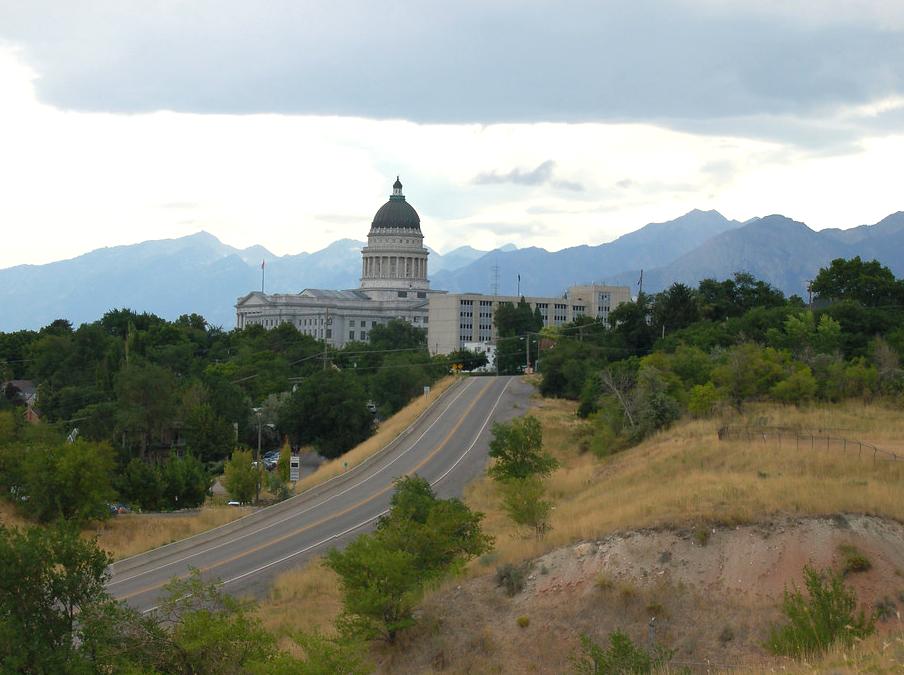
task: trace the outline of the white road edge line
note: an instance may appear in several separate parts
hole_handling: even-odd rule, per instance
[[[447,405],[437,417],[412,444],[387,464],[358,482],[335,494],[306,508],[259,528],[217,544],[158,566],[121,579],[112,579],[105,585],[107,588],[127,582],[143,576],[152,574],[173,565],[184,562],[193,558],[218,549],[259,533],[303,515],[356,488],[378,475],[410,452],[420,441],[443,417],[449,409],[471,386],[472,378]]]
[[[271,562],[232,578],[220,581],[218,585],[223,586],[240,580],[286,561],[354,531],[364,526],[388,513],[388,509],[347,529],[285,556],[277,560]],[[435,480],[430,483],[434,486],[445,478],[470,452],[477,443],[487,426],[504,394],[507,390],[512,380],[510,379],[503,388],[489,412],[483,424],[470,445],[459,457],[454,464]],[[160,607],[155,606],[142,611],[143,615],[154,611]]]

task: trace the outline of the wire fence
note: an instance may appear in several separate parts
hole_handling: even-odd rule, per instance
[[[807,432],[792,428],[768,426],[723,426],[718,431],[719,441],[732,440],[742,440],[766,444],[777,444],[780,449],[787,449],[819,451],[839,451],[852,454],[856,453],[858,457],[870,459],[875,463],[881,461],[904,461],[904,454],[880,448],[873,444],[860,440],[855,440],[835,435]]]

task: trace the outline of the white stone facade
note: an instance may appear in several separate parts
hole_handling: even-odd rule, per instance
[[[362,272],[360,288],[352,290],[307,289],[297,294],[268,294],[253,292],[238,299],[236,306],[236,326],[241,329],[254,323],[270,329],[289,322],[303,333],[339,348],[351,341],[368,341],[371,329],[392,319],[405,320],[417,327],[428,328],[428,298],[436,292],[429,288],[427,259],[429,252],[424,246],[417,213],[405,200],[401,183],[397,180],[390,200],[377,212],[370,229],[367,246],[362,250]]]

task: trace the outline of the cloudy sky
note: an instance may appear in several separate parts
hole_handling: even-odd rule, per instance
[[[583,243],[598,244],[650,222],[671,219],[693,208],[715,209],[737,220],[780,212],[820,229],[872,223],[904,207],[904,7],[902,0],[475,0],[406,2],[269,0],[156,0],[149,2],[118,0],[0,0],[0,267],[61,259],[103,246],[185,235],[204,229],[235,247],[261,243],[279,255],[317,249],[340,237],[362,239],[397,173],[420,216],[428,245],[443,251],[465,243],[488,249],[508,242],[554,249]]]

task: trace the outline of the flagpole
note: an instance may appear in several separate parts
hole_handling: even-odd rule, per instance
[[[261,286],[261,293],[263,294],[265,293],[264,288],[265,262],[265,261],[262,260],[261,269],[262,273]]]

